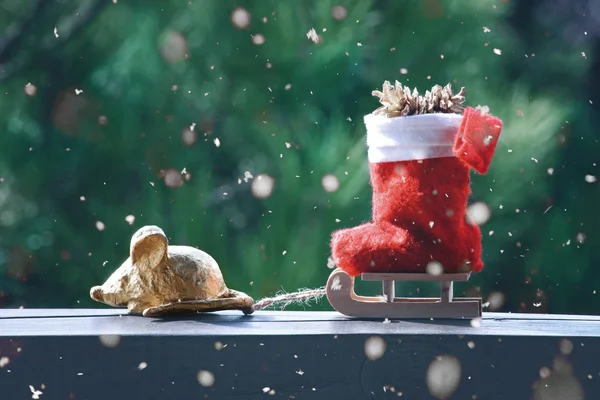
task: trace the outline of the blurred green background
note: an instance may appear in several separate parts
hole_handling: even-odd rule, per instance
[[[0,0],[0,307],[103,307],[89,299],[89,287],[103,282],[128,254],[130,236],[141,226],[152,223],[163,227],[172,244],[199,246],[218,260],[228,285],[258,298],[279,292],[324,285],[331,270],[327,268],[330,234],[336,229],[357,225],[370,219],[370,195],[363,116],[379,106],[371,91],[380,88],[384,80],[397,80],[422,92],[437,84],[467,87],[467,105],[486,105],[504,121],[504,128],[490,172],[482,177],[473,173],[473,201],[488,205],[492,216],[482,227],[485,269],[456,291],[480,295],[497,311],[589,314],[600,312],[600,244],[598,112],[600,45],[598,16],[591,1],[428,0],[394,1],[356,0],[283,1],[139,0]],[[397,293],[415,291],[417,284],[405,284]],[[310,309],[332,309],[324,299]],[[364,287],[365,292],[377,292],[377,287]]]

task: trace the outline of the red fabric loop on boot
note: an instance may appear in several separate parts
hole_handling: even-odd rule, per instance
[[[485,174],[489,168],[500,134],[502,127],[502,121],[496,117],[489,115],[482,115],[482,113],[474,108],[468,107],[463,112],[463,118],[453,149],[454,154],[469,166],[481,174]]]

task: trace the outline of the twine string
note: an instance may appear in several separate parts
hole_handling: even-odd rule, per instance
[[[279,305],[283,309],[288,306],[294,304],[308,304],[311,300],[317,301],[326,294],[326,290],[324,286],[323,287],[311,289],[302,289],[295,292],[287,293],[283,292],[271,297],[266,297],[254,303],[253,311],[258,311],[273,306]]]

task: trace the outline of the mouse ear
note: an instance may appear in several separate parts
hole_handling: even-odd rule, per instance
[[[141,267],[145,267],[152,268],[158,266],[163,259],[166,258],[168,249],[168,240],[162,229],[156,226],[151,225],[140,228],[132,237],[130,247],[130,255],[133,263]]]

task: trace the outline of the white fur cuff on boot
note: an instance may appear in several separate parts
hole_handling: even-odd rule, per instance
[[[452,150],[457,132],[462,121],[462,114],[450,114],[436,113],[390,118],[385,116],[369,114],[364,117],[367,133],[368,159],[373,163],[392,162],[454,156]]]

